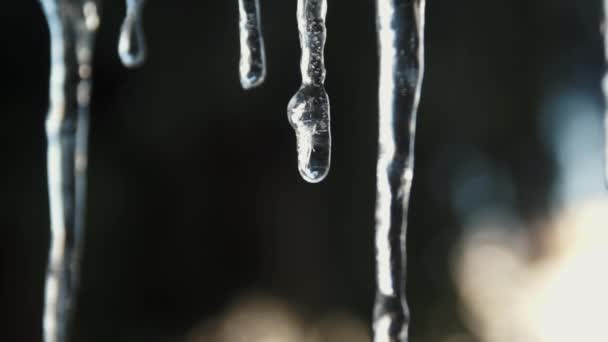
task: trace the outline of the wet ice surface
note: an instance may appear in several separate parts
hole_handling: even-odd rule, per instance
[[[63,342],[67,339],[75,294],[78,287],[80,259],[83,242],[85,207],[88,127],[89,123],[89,107],[91,80],[91,63],[95,33],[98,27],[97,1],[87,0],[40,0],[49,28],[51,40],[51,64],[49,109],[46,121],[49,195],[51,222],[51,239],[45,289],[45,304],[43,322],[44,342]]]
[[[299,172],[306,181],[313,183],[321,182],[327,175],[330,169],[331,147],[330,120],[330,110],[329,99],[324,87],[325,76],[324,53],[326,34],[325,20],[327,11],[327,4],[325,0],[299,0],[297,12],[299,34],[302,53],[301,64],[302,84],[297,93],[293,96],[288,105],[288,119],[296,134]]]
[[[239,0],[239,23],[240,45],[241,54],[240,58],[239,69],[241,85],[244,89],[248,89],[256,87],[262,84],[266,75],[266,61],[264,43],[261,27],[261,21],[259,0]]]
[[[423,58],[424,0],[376,0],[377,18],[377,31],[380,65],[379,92],[379,147],[377,169],[376,246],[377,290],[373,325],[375,342],[407,342],[410,317],[406,296],[406,243],[407,217],[414,167],[414,146],[416,117],[423,72]]]
[[[145,4],[145,0],[126,0],[127,12],[121,28],[118,47],[119,55],[123,64],[128,67],[137,67],[142,65],[145,61],[147,53],[146,50],[146,41],[143,26],[143,8]]]

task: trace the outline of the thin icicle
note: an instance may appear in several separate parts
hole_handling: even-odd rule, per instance
[[[605,102],[604,125],[604,180],[606,186],[608,187],[608,71],[604,76],[602,82],[602,86],[605,98]],[[603,30],[605,46],[604,44],[605,56],[608,62],[608,30],[607,26],[608,8],[608,0],[604,0],[604,15],[602,28]]]
[[[300,88],[290,101],[288,107],[288,120],[296,132],[299,172],[306,181],[313,183],[321,182],[327,175],[330,169],[331,147],[330,120],[330,110],[329,99],[324,87],[325,76],[324,55],[324,49],[326,38],[326,30],[325,21],[327,10],[327,2],[323,0],[298,0],[297,17],[302,53],[301,64],[302,84]]]
[[[379,144],[377,176],[376,235],[377,291],[374,313],[374,342],[408,342],[409,310],[405,294],[406,280],[406,241],[407,217],[414,166],[414,145],[417,109],[419,101],[424,66],[423,59],[423,40],[425,0],[376,0],[377,18],[377,35],[379,46],[380,72],[379,87]]]
[[[239,65],[240,79],[243,89],[250,89],[258,86],[262,84],[266,75],[266,61],[264,44],[261,26],[261,21],[259,0],[239,0],[239,20],[240,42],[240,48],[241,52]]]
[[[121,28],[118,47],[119,55],[124,66],[131,68],[141,66],[145,61],[147,53],[146,50],[146,41],[143,26],[143,11],[145,0],[126,0],[127,12]]]
[[[40,0],[48,23],[51,40],[50,102],[46,125],[48,144],[47,156],[48,160],[48,179],[51,225],[51,239],[45,289],[44,328],[44,342],[64,342],[68,339],[69,327],[76,291],[78,287],[80,259],[82,250],[84,229],[88,130],[93,48],[95,33],[99,25],[98,8],[99,1],[85,0]]]

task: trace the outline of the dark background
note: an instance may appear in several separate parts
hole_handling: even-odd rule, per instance
[[[237,0],[229,1],[149,1],[145,13],[149,58],[142,69],[128,70],[121,65],[115,48],[124,9],[123,1],[105,1],[95,57],[90,149],[87,235],[74,341],[180,341],[198,322],[217,315],[234,298],[250,292],[270,294],[282,298],[304,315],[313,317],[332,310],[343,310],[367,322],[370,318],[374,289],[373,241],[377,123],[377,61],[373,1],[329,0],[327,55],[327,89],[331,100],[333,145],[332,170],[324,183],[313,185],[304,182],[297,172],[294,134],[286,119],[286,104],[299,85],[299,47],[295,17],[296,1],[261,0],[268,64],[267,80],[261,88],[243,92],[238,81]],[[427,6],[426,74],[418,123],[417,159],[409,228],[409,293],[413,316],[412,341],[443,341],[444,335],[467,333],[452,280],[450,258],[464,226],[462,215],[452,201],[455,175],[468,172],[460,167],[472,155],[482,155],[485,163],[509,175],[509,191],[465,191],[472,205],[508,199],[523,220],[532,221],[547,214],[556,173],[556,161],[543,141],[539,121],[541,103],[563,84],[585,91],[601,107],[600,79],[604,68],[600,31],[601,1],[543,0],[430,0]],[[48,102],[49,44],[45,20],[36,0],[6,2],[0,11],[2,131],[0,141],[0,341],[40,341],[44,275],[49,235],[45,158],[44,119]]]

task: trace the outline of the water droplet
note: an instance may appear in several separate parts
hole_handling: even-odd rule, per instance
[[[143,8],[146,0],[126,0],[127,12],[121,28],[118,47],[119,55],[123,64],[127,67],[131,68],[141,66],[145,61],[147,52],[146,51],[146,44],[145,35],[143,27]]]
[[[261,22],[259,0],[239,0],[239,17],[240,45],[241,53],[239,67],[241,85],[244,89],[248,89],[256,87],[262,84],[266,75],[266,62],[264,42],[261,27]]]
[[[330,169],[331,155],[330,108],[328,96],[324,88],[325,75],[324,58],[324,48],[326,37],[325,19],[327,10],[327,4],[325,0],[299,0],[297,16],[302,54],[301,63],[302,85],[298,91],[292,98],[288,106],[288,120],[295,131],[297,140],[298,164],[300,173],[305,180],[312,183],[320,182],[326,177]]]

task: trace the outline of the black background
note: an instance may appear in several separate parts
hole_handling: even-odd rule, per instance
[[[124,8],[122,1],[105,1],[95,57],[90,149],[87,233],[75,341],[177,341],[199,321],[215,315],[234,297],[252,291],[274,294],[312,317],[337,308],[369,321],[374,291],[373,239],[377,124],[377,59],[373,1],[329,0],[326,85],[331,101],[333,156],[331,173],[322,184],[310,185],[299,178],[296,165],[295,139],[286,119],[286,104],[299,85],[299,47],[295,17],[296,1],[261,0],[268,64],[267,80],[261,88],[243,92],[238,81],[237,0],[229,1],[149,1],[144,12],[150,58],[142,69],[128,70],[122,67],[115,51]],[[412,305],[414,341],[440,341],[440,337],[464,329],[450,271],[450,256],[462,225],[447,199],[450,177],[459,162],[456,155],[448,162],[436,161],[449,146],[472,146],[513,176],[516,208],[529,221],[545,214],[554,176],[555,162],[540,141],[538,126],[539,100],[547,89],[563,83],[576,83],[600,101],[600,79],[604,68],[600,31],[601,1],[531,0],[460,1],[432,0],[427,4],[427,66],[418,125],[417,159],[409,228],[409,292]],[[46,187],[44,121],[48,99],[49,43],[45,20],[36,0],[4,2],[0,11],[1,128],[0,139],[0,327],[0,341],[40,341],[44,275],[49,235],[48,203]]]

